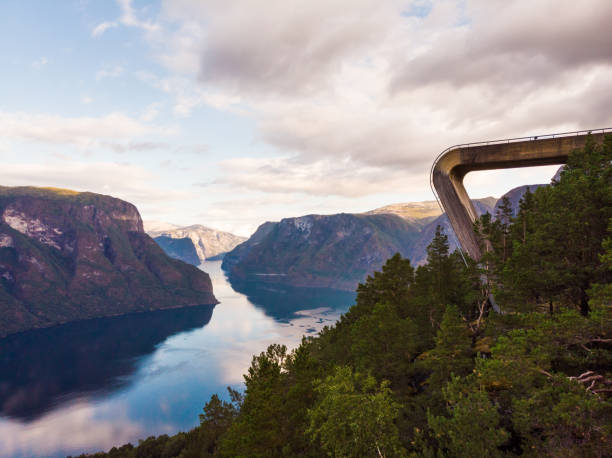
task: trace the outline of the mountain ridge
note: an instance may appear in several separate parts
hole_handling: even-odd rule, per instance
[[[19,187],[0,187],[0,336],[33,328],[44,327],[75,320],[191,305],[216,304],[209,276],[197,268],[168,257],[144,231],[142,220],[134,205],[111,196],[51,188]]]
[[[146,232],[159,243],[158,237],[165,237],[173,239],[190,239],[195,249],[199,261],[190,263],[198,265],[208,259],[217,258],[222,256],[247,239],[228,232],[216,230],[200,224],[194,224],[192,225],[162,230],[149,230]],[[186,252],[174,252],[170,255],[184,260],[191,256]]]

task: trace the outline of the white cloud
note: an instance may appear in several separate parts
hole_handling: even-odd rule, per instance
[[[405,171],[390,172],[387,168],[372,166],[364,166],[347,159],[343,160],[322,159],[314,162],[301,163],[292,158],[278,157],[276,158],[236,158],[223,161],[219,164],[223,174],[216,183],[244,189],[283,194],[302,193],[314,196],[329,196],[360,197],[393,189],[400,191],[414,186],[416,176]]]
[[[92,29],[92,36],[95,37],[102,35],[105,31],[118,26],[118,23],[114,21],[109,21],[107,22],[103,22],[99,24]]]
[[[160,26],[152,21],[140,19],[137,12],[132,5],[132,0],[116,0],[121,13],[117,21],[105,21],[95,26],[92,30],[92,36],[96,37],[101,35],[109,29],[117,27],[121,25],[128,27],[132,27],[141,29],[147,32],[156,32],[160,30]]]
[[[154,205],[158,203],[184,200],[194,198],[191,194],[182,191],[165,189],[158,186],[160,179],[157,175],[139,166],[129,164],[113,162],[85,162],[74,160],[59,159],[42,163],[3,163],[2,176],[3,185],[14,186],[31,186],[32,184],[70,189],[78,191],[87,191],[110,195],[123,199],[135,204],[141,210],[140,206]]]
[[[0,135],[6,139],[26,140],[54,144],[71,144],[84,147],[94,146],[103,139],[123,139],[151,133],[166,135],[175,133],[171,128],[147,124],[122,113],[112,113],[99,117],[65,117],[56,115],[20,112],[0,112]]]
[[[137,13],[134,9],[132,5],[132,0],[117,0],[117,2],[120,7],[121,11],[121,15],[119,21],[122,24],[126,26],[135,27],[142,29],[149,32],[153,32],[159,30],[160,26],[151,21],[143,20],[137,17]]]

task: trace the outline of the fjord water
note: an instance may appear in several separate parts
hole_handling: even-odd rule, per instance
[[[150,436],[190,429],[198,423],[198,415],[211,394],[217,393],[226,398],[226,386],[241,388],[243,374],[249,366],[252,356],[264,350],[270,343],[282,343],[295,348],[304,334],[311,335],[335,321],[354,302],[355,294],[331,290],[294,289],[261,284],[240,285],[237,291],[230,285],[220,268],[221,261],[204,262],[201,268],[210,274],[219,305],[192,307],[69,323],[61,326],[22,333],[0,340],[0,456],[60,456],[103,450]]]

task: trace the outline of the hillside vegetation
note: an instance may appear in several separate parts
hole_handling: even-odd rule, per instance
[[[198,428],[183,434],[147,438],[136,447],[129,444],[98,456],[128,457],[265,456],[360,456],[492,457],[508,455],[564,457],[605,457],[612,449],[612,226],[612,137],[600,145],[590,144],[573,154],[557,183],[526,195],[516,218],[510,216],[503,205],[496,221],[486,214],[476,225],[481,237],[490,237],[494,250],[479,265],[469,260],[466,266],[458,253],[449,253],[447,236],[438,228],[427,250],[427,263],[416,269],[397,253],[381,269],[359,286],[356,303],[334,326],[325,328],[317,337],[305,338],[293,352],[275,344],[254,358],[245,378],[245,393],[231,391],[228,402],[214,395],[204,407]],[[494,290],[503,314],[489,311],[487,296]]]

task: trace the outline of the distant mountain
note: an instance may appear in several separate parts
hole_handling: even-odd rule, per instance
[[[261,226],[251,238],[226,255],[222,266],[229,274],[230,280],[275,282],[295,286],[335,288],[353,291],[359,282],[381,267],[387,259],[397,252],[407,257],[411,245],[418,236],[420,227],[394,214],[337,214],[333,215],[309,215],[297,218],[286,218],[277,223],[267,223]]]
[[[161,248],[171,257],[193,265],[200,265],[201,263],[194,245],[190,238],[180,238],[176,239],[165,236],[159,236],[154,239]]]
[[[164,248],[168,246],[167,238],[176,239],[190,239],[196,251],[197,259],[192,258],[191,249],[188,245],[180,245],[184,248],[182,251],[176,243],[171,253],[166,251],[169,255],[183,260],[192,259],[192,264],[198,265],[207,259],[219,258],[247,239],[230,233],[209,228],[202,225],[197,224],[190,226],[159,230],[148,230],[147,233],[152,237]],[[165,239],[160,239],[160,237],[165,237]]]
[[[494,208],[490,213],[494,216],[496,216],[498,212],[499,208],[502,203],[502,200],[505,196],[509,199],[513,213],[512,215],[513,217],[518,214],[520,201],[524,195],[528,190],[533,193],[537,189],[543,186],[547,186],[547,184],[535,184],[533,185],[526,185],[514,188],[503,195],[496,203]]]
[[[262,242],[268,235],[279,223],[277,222],[265,222],[258,227],[251,237],[246,240],[242,243],[238,245],[224,256],[222,266],[224,270],[229,271],[243,259],[245,259],[251,250]]]
[[[449,220],[445,213],[423,227],[418,238],[412,246],[409,255],[411,262],[414,266],[424,264],[427,258],[427,247],[434,238],[436,226],[440,225],[445,233],[448,237],[450,253],[460,247]],[[493,209],[497,201],[494,197],[489,197],[485,198],[471,200],[479,216],[487,212],[493,213]]]
[[[364,214],[394,214],[399,216],[410,222],[423,226],[432,221],[442,213],[439,204],[435,201],[424,201],[422,202],[400,203],[384,206],[367,212]]]
[[[209,276],[195,267],[171,258],[144,232],[142,221],[136,207],[127,202],[104,195],[46,188],[21,187],[17,188],[0,187],[0,335],[81,319],[184,306],[216,303]]]

